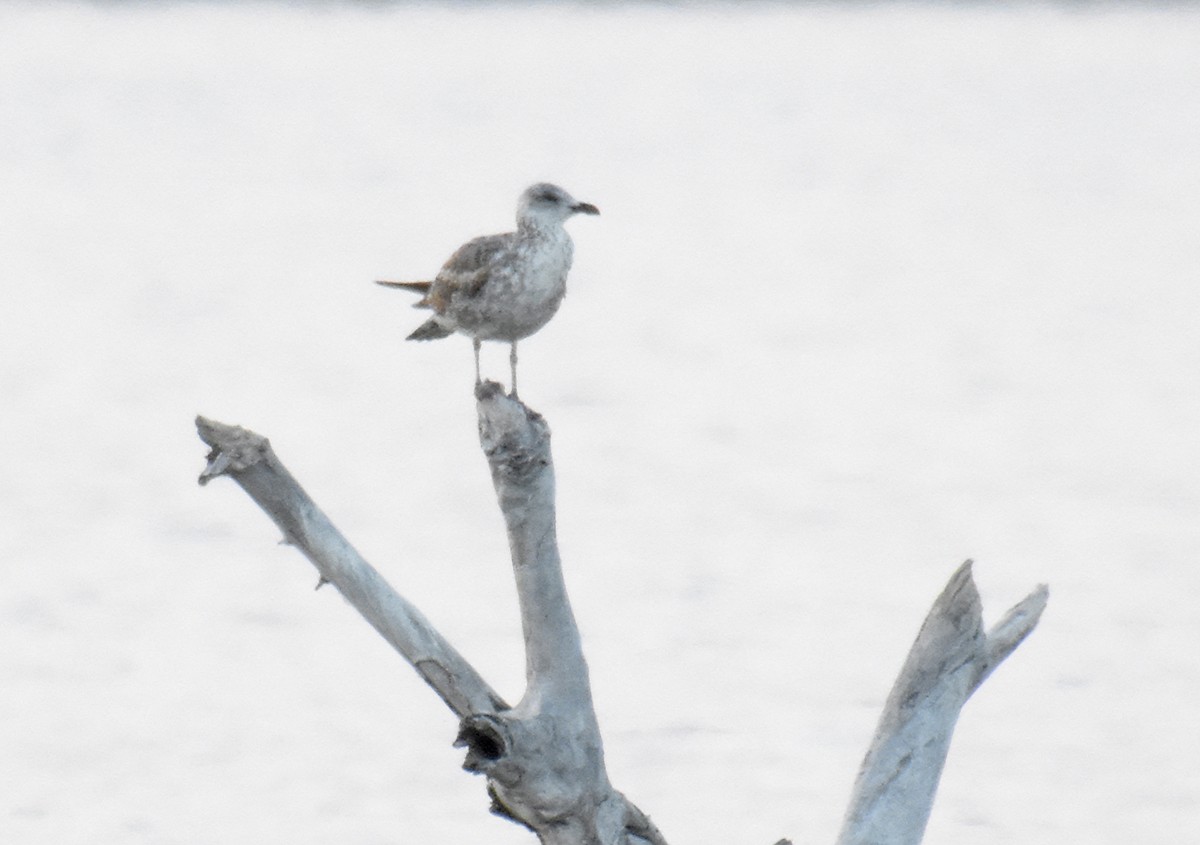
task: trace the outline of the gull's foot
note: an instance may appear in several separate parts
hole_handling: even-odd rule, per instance
[[[474,393],[477,400],[482,401],[493,398],[497,395],[504,395],[504,389],[503,385],[497,382],[488,380],[489,381],[477,381],[475,387]]]

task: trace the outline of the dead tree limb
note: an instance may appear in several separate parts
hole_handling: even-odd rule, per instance
[[[989,633],[983,630],[980,598],[972,577],[970,560],[957,570],[929,612],[886,703],[874,739],[857,777],[838,845],[915,845],[921,841],[957,719],[963,704],[993,670],[1035,628],[1049,596],[1045,585],[1041,585],[1014,607]]]
[[[489,381],[476,389],[480,440],[506,524],[517,588],[526,650],[526,691],[511,709],[454,648],[352,548],[276,457],[266,438],[241,428],[197,417],[199,436],[212,447],[200,483],[224,474],[233,478],[282,530],[286,542],[300,549],[319,571],[318,586],[330,582],[413,666],[461,720],[456,744],[467,749],[464,769],[486,775],[494,812],[529,827],[545,845],[667,845],[648,817],[609,784],[580,636],[566,591],[555,535],[555,495],[548,426],[539,415]],[[983,632],[979,599],[968,562],[957,571],[929,613],[888,700],[875,737],[857,778],[839,845],[915,845],[921,839],[958,714],[965,700],[1036,625],[1047,599],[1046,587],[1039,587],[988,633]]]
[[[321,583],[332,583],[417,670],[461,720],[456,744],[467,748],[464,769],[486,775],[494,812],[530,827],[545,845],[667,845],[651,820],[609,784],[579,633],[565,589],[555,535],[554,480],[549,447],[549,429],[542,418],[489,382],[477,389],[480,438],[507,526],[526,646],[527,688],[517,707],[509,708],[463,657],[351,547],[276,457],[264,436],[198,417],[199,436],[212,447],[201,484],[221,475],[230,475],[279,526],[287,542],[299,548],[317,568]]]
[[[467,767],[486,775],[498,809],[532,828],[545,845],[603,845],[641,841],[666,844],[649,819],[610,785],[605,768],[602,741],[595,714],[580,636],[564,583],[555,532],[555,493],[549,429],[542,417],[502,391],[500,385],[489,381],[476,389],[480,440],[506,522],[525,642],[527,688],[520,702],[509,712],[464,719],[458,742],[468,747]]]
[[[245,429],[200,417],[195,420],[200,438],[212,448],[207,465],[199,480],[202,485],[223,474],[234,479],[282,531],[284,541],[300,550],[319,571],[318,587],[330,582],[417,671],[459,718],[506,709],[507,705],[466,660],[438,633],[419,610],[396,592],[374,568],[370,566],[333,525],[274,454],[267,438]]]

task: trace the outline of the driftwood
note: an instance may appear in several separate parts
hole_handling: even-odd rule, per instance
[[[319,571],[319,585],[330,582],[403,655],[460,719],[456,745],[466,748],[465,770],[486,775],[493,812],[529,827],[545,845],[667,845],[648,817],[609,784],[580,636],[565,589],[555,535],[554,479],[547,426],[542,417],[489,381],[476,389],[480,439],[506,523],[525,639],[527,688],[521,700],[511,708],[458,652],[352,548],[276,457],[266,438],[244,429],[198,417],[199,436],[212,447],[200,483],[224,474],[232,477],[275,522],[287,542],[302,551]],[[982,633],[979,602],[968,563],[958,570],[930,613],[888,701],[879,729],[857,780],[839,845],[920,842],[959,708],[993,668],[1033,629],[1047,598],[1044,586],[1029,596],[986,636]]]

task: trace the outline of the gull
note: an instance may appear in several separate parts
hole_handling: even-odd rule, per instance
[[[575,200],[568,192],[551,183],[537,183],[524,190],[517,203],[517,231],[474,238],[456,250],[432,281],[404,282],[379,280],[377,284],[421,293],[422,297],[413,307],[430,309],[435,313],[405,339],[410,340],[435,340],[458,332],[473,339],[477,385],[480,381],[480,349],[482,340],[510,342],[511,395],[517,397],[517,342],[535,333],[554,316],[565,294],[565,282],[573,259],[573,242],[562,224],[575,214],[600,214],[596,206]]]

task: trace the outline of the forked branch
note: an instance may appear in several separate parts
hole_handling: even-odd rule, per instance
[[[462,656],[352,548],[276,457],[266,438],[241,428],[198,418],[199,436],[212,447],[201,483],[223,474],[232,477],[282,530],[286,542],[299,548],[318,569],[321,583],[332,583],[389,642],[410,662],[461,720],[456,744],[467,748],[464,769],[487,775],[493,811],[531,828],[545,845],[667,845],[651,820],[609,784],[579,634],[566,592],[555,536],[554,487],[548,428],[542,418],[489,382],[477,390],[480,436],[506,522],[519,597],[527,658],[527,688],[518,706],[510,708]]]
[[[456,744],[467,749],[464,769],[486,775],[494,812],[530,827],[546,845],[667,845],[650,819],[609,784],[579,633],[567,594],[555,537],[554,479],[546,421],[490,381],[476,388],[480,438],[506,524],[520,605],[527,660],[527,688],[520,702],[511,709],[456,650],[354,550],[275,456],[266,438],[241,428],[198,418],[199,436],[212,447],[201,484],[223,474],[234,479],[317,568],[321,583],[331,583],[411,663],[461,720]],[[980,603],[969,561],[957,571],[929,613],[888,700],[875,737],[857,779],[839,845],[914,845],[921,840],[958,714],[965,700],[1036,625],[1048,598],[1045,586],[1036,589],[987,634],[983,632]]]
[[[1016,606],[987,634],[983,630],[981,601],[972,577],[970,560],[956,571],[930,610],[886,703],[874,739],[859,771],[838,845],[915,845],[921,841],[957,719],[964,703],[994,669],[1035,628],[1048,599],[1048,588],[1042,584]]]

